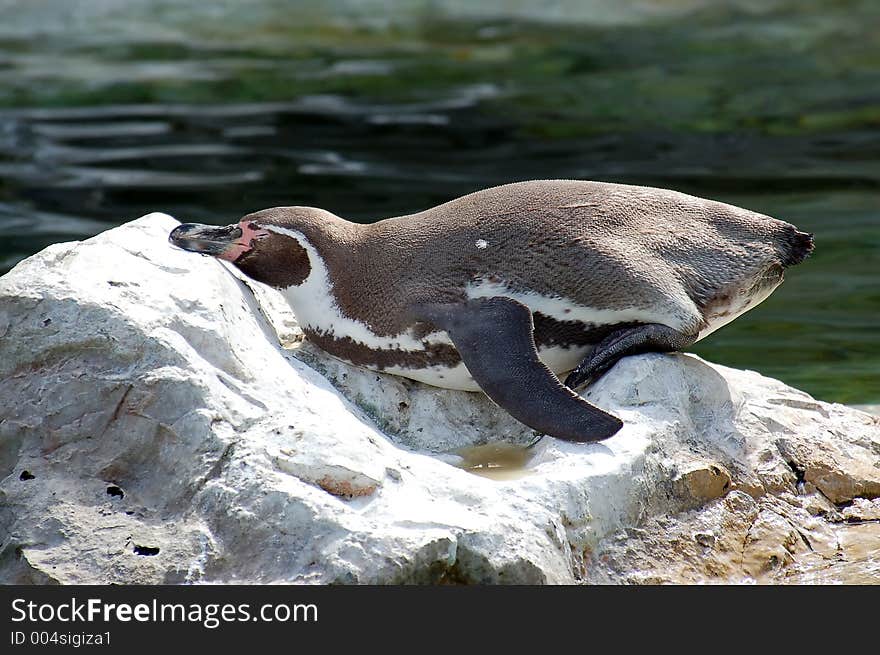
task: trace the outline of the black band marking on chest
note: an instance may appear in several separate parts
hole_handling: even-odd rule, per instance
[[[307,339],[326,352],[356,365],[383,370],[394,367],[410,370],[423,369],[435,366],[453,368],[462,361],[458,351],[450,344],[424,342],[426,347],[422,350],[412,350],[396,348],[379,349],[370,347],[349,337],[340,337],[328,332],[305,328],[304,332]],[[536,312],[533,316],[535,341],[538,348],[561,347],[581,347],[595,345],[615,330],[640,325],[639,323],[620,323],[604,325],[590,325],[574,321],[560,321]],[[427,334],[432,330],[422,331]]]

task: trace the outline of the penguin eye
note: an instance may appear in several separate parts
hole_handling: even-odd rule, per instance
[[[264,239],[270,235],[270,232],[261,225],[253,221],[248,223],[246,227],[251,232],[248,234],[249,242],[251,242]]]

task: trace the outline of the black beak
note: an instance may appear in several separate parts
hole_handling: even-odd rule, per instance
[[[242,236],[242,231],[238,224],[220,227],[190,223],[177,226],[169,235],[169,241],[176,246],[186,250],[215,256],[219,256]]]

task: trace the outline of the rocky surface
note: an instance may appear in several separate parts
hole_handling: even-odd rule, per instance
[[[273,291],[242,280],[216,260],[176,250],[165,239],[177,222],[164,214],[153,214],[80,243],[54,244],[0,279],[0,581],[47,583],[277,582],[350,583],[454,582],[491,583],[822,581],[880,582],[880,419],[862,411],[820,402],[771,378],[714,365],[689,355],[647,355],[625,359],[587,393],[592,401],[624,418],[625,429],[602,444],[574,445],[536,436],[479,394],[442,390],[348,366],[301,342],[294,318]]]

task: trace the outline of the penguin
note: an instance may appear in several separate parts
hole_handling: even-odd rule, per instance
[[[576,180],[537,180],[504,185],[476,192],[411,215],[360,225],[315,207],[276,207],[252,213],[226,227],[182,223],[168,237],[175,246],[228,261],[250,278],[279,290],[292,308],[308,340],[342,361],[441,387],[482,392],[518,420],[541,434],[579,443],[606,440],[622,428],[620,419],[587,402],[575,390],[599,378],[623,357],[637,353],[678,351],[700,340],[763,301],[783,281],[784,269],[802,262],[813,249],[813,238],[789,223],[731,205],[658,188]]]

